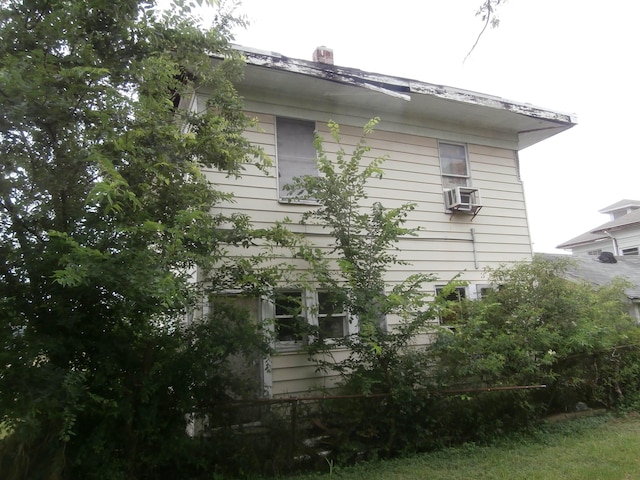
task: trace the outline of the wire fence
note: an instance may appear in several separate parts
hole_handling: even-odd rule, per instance
[[[208,442],[215,453],[228,465],[243,469],[271,474],[280,474],[301,469],[326,467],[328,459],[338,451],[350,457],[347,461],[357,461],[359,457],[365,458],[369,448],[392,448],[393,443],[415,425],[399,423],[393,418],[403,403],[388,393],[364,395],[326,395],[260,399],[220,403],[214,405],[211,412],[192,420],[192,435],[203,439]],[[519,386],[450,389],[436,392],[417,392],[418,396],[423,395],[425,400],[437,398],[474,395],[514,393],[545,388],[545,384]],[[411,422],[410,416],[416,413],[407,412],[407,422]]]

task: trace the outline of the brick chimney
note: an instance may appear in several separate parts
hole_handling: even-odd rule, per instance
[[[324,46],[320,46],[315,49],[312,58],[314,62],[317,62],[332,65],[334,64],[333,50]]]

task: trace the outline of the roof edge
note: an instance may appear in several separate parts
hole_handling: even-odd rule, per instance
[[[507,111],[552,122],[569,129],[578,123],[576,114],[556,111],[491,95],[443,85],[432,84],[427,82],[365,71],[358,69],[287,57],[279,53],[255,49],[234,44],[232,47],[244,55],[246,63],[250,65],[266,67],[310,76],[347,84],[360,86],[401,98],[410,101],[410,94],[427,95],[446,100]]]

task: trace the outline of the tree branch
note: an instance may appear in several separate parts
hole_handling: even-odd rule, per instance
[[[506,0],[486,0],[481,6],[476,13],[476,16],[483,14],[486,11],[484,14],[483,19],[485,23],[482,29],[478,35],[475,42],[465,57],[463,61],[463,64],[475,49],[479,42],[482,36],[490,24],[495,28],[499,22],[495,14],[495,8]]]

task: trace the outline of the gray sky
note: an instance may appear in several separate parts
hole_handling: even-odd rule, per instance
[[[483,24],[474,14],[482,0],[398,0],[383,2],[367,0],[243,0],[237,12],[248,16],[251,25],[245,30],[236,30],[235,42],[244,46],[278,52],[289,57],[309,59],[316,46],[324,45],[333,49],[335,64],[472,90],[567,113],[577,113],[579,126],[520,152],[521,168],[534,251],[553,252],[555,246],[608,220],[599,210],[623,198],[640,199],[640,163],[634,146],[639,136],[637,114],[640,109],[640,70],[637,50],[640,46],[640,3],[632,0],[509,0],[500,11],[501,25],[496,29],[488,29],[470,57],[463,63]]]

